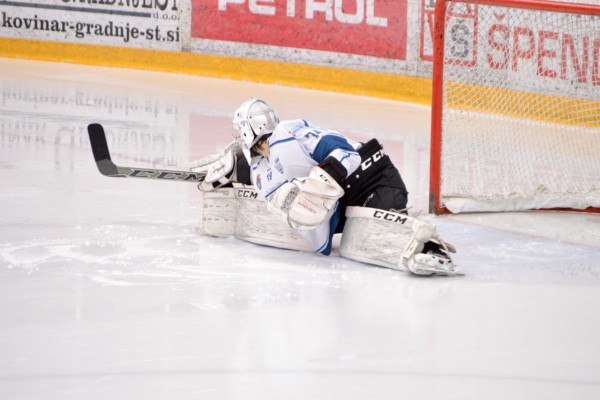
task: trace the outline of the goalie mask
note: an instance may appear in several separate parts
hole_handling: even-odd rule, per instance
[[[261,156],[251,149],[264,136],[272,134],[279,121],[278,113],[268,104],[262,100],[253,98],[243,103],[235,112],[233,120],[233,135],[241,146],[244,154],[250,165],[257,163]]]

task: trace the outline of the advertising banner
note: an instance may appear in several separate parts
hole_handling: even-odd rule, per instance
[[[0,0],[0,36],[4,37],[77,43],[112,45],[116,46],[171,50],[181,50],[179,21],[181,14],[178,0],[24,0],[4,1]]]
[[[464,4],[460,6],[455,6],[451,3],[448,7],[448,19],[447,24],[451,25],[450,32],[450,39],[454,44],[451,49],[452,54],[461,64],[471,66],[475,65],[477,28],[477,5]],[[434,15],[436,2],[433,0],[421,0],[420,58],[422,61],[433,61],[433,33],[435,20]]]
[[[192,0],[192,38],[196,38],[326,51],[398,60],[406,60],[407,26],[407,0]]]
[[[517,8],[499,7],[456,2],[450,2],[447,6],[445,18],[444,55],[445,68],[464,68],[463,74],[470,74],[473,83],[489,86],[504,85],[508,77],[519,85],[514,89],[597,100],[600,86],[600,38],[594,16],[534,11]],[[433,61],[433,35],[435,0],[422,0],[421,28],[421,61]]]

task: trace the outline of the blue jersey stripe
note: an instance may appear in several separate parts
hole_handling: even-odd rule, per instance
[[[288,138],[276,141],[268,145],[271,147],[273,147],[279,144],[280,144],[291,141],[296,140],[298,140],[294,137],[290,137]]]
[[[350,153],[345,153],[345,155],[338,161],[342,162],[349,157],[350,157]],[[357,152],[353,153],[356,154],[356,153]]]
[[[330,219],[329,224],[329,231],[328,238],[325,244],[315,251],[325,255],[330,255],[332,249],[333,239],[340,217],[341,212],[341,208],[339,206],[339,202],[335,204],[336,209]]]
[[[282,186],[289,181],[286,180],[272,190],[265,195],[265,199],[266,198],[268,199],[270,195],[271,195],[275,192]]]
[[[340,136],[334,135],[324,135],[319,142],[316,147],[314,153],[313,151],[312,157],[317,163],[321,163],[332,152],[337,149],[345,150],[351,153],[357,154],[356,150],[351,146],[345,138]]]

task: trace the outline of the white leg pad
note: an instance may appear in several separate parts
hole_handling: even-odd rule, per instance
[[[389,268],[408,271],[407,267],[402,261],[404,250],[411,241],[413,234],[412,226],[416,219],[403,214],[366,207],[346,207],[346,221],[340,245],[340,256],[367,263]],[[418,243],[413,245],[417,247]]]
[[[347,258],[384,267],[406,271],[419,275],[428,275],[437,274],[454,275],[459,274],[449,257],[445,258],[438,255],[422,253],[426,243],[436,238],[436,230],[432,224],[406,215],[388,211],[364,207],[347,207],[346,212],[347,219],[340,246],[340,255]]]
[[[234,236],[239,239],[258,244],[279,248],[313,252],[312,248],[307,240],[290,227],[273,213],[268,210],[264,201],[260,200],[254,188],[222,188],[209,192],[203,192],[201,223],[200,228],[203,233],[213,236]]]
[[[205,234],[213,236],[230,236],[234,234],[238,204],[236,197],[235,189],[231,188],[222,188],[209,192],[203,192],[202,198],[201,219],[200,229]]]
[[[234,234],[236,238],[258,244],[279,248],[312,252],[314,252],[308,241],[291,228],[274,213],[268,210],[266,202],[261,200],[254,189],[244,188],[242,189],[235,189],[238,202],[238,210]]]

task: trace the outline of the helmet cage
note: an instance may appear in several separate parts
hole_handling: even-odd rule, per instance
[[[237,140],[249,161],[260,155],[252,150],[255,144],[265,136],[272,134],[279,122],[279,118],[276,111],[264,101],[257,99],[250,99],[242,104],[236,111],[232,122],[233,132],[233,137]]]

